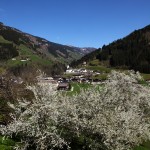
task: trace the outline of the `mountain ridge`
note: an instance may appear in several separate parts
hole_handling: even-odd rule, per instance
[[[71,47],[66,45],[60,44],[53,42],[50,41],[44,38],[37,36],[32,35],[28,33],[22,32],[22,31],[17,29],[13,27],[6,26],[2,23],[0,23],[0,35],[6,40],[13,42],[17,45],[24,43],[29,44],[27,45],[31,47],[30,48],[35,50],[38,52],[42,53],[46,55],[55,61],[57,56],[59,61],[62,60],[66,63],[70,62],[75,59],[80,57],[96,49],[94,48],[87,48],[83,50],[83,48],[81,48],[73,46]],[[69,53],[73,53],[72,55]]]

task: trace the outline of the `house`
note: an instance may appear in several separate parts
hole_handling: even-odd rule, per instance
[[[15,59],[17,58],[12,58],[13,61],[17,60]]]
[[[82,65],[85,66],[86,66],[87,63],[84,61]]]
[[[67,68],[66,73],[72,73],[74,71],[72,69],[68,69]]]
[[[11,81],[14,83],[18,84],[22,84],[24,82],[22,78],[20,77],[16,78],[12,78]]]
[[[67,64],[67,70],[70,68],[69,64],[68,66]]]
[[[70,88],[70,84],[66,82],[62,82],[64,83],[59,83],[58,88],[57,86],[57,90],[69,90]]]
[[[24,62],[28,60],[21,59],[20,61]]]
[[[80,71],[80,73],[87,73],[87,70],[83,68],[81,68]]]
[[[51,77],[42,77],[44,78],[40,77],[42,78],[37,78],[38,82],[38,84],[40,84],[51,85],[51,84],[56,87],[55,88],[59,87],[58,86],[58,82]]]

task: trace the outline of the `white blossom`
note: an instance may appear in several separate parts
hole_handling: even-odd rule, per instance
[[[93,150],[98,150],[102,144],[111,150],[125,150],[130,149],[137,145],[141,144],[143,141],[150,140],[150,88],[139,84],[138,81],[142,79],[139,73],[130,72],[127,74],[114,71],[109,75],[104,86],[90,88],[86,91],[83,91],[79,94],[71,97],[64,94],[57,93],[52,86],[43,86],[41,85],[27,86],[34,93],[35,97],[30,104],[24,100],[23,104],[19,102],[15,109],[15,114],[12,115],[13,121],[9,124],[0,128],[1,134],[10,136],[14,133],[24,135],[21,139],[25,150],[32,141],[37,147],[37,149],[43,150],[49,147],[52,149],[55,147],[62,148],[65,144],[69,150],[70,137],[76,136],[89,136],[93,140],[88,146]],[[69,137],[64,136],[66,130],[71,135]],[[24,111],[22,111],[21,107],[24,107]]]

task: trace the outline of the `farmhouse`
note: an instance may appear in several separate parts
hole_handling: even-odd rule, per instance
[[[70,88],[70,87],[69,83],[65,82],[66,83],[59,83],[59,86],[58,84],[57,90],[69,90]]]
[[[44,77],[42,78],[43,77],[37,79],[39,84],[43,84],[48,85],[53,84],[56,88],[56,90],[58,86],[58,82],[51,77]]]

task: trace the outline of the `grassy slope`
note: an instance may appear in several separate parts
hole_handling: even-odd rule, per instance
[[[52,63],[53,62],[47,59],[44,59],[41,57],[33,53],[32,50],[25,46],[26,45],[21,44],[18,48],[20,53],[20,56],[16,57],[16,60],[11,60],[13,59],[8,60],[6,65],[9,67],[20,65],[35,63],[41,64],[44,65],[51,65]],[[20,61],[21,59],[26,58],[27,56],[30,60],[31,61],[26,61],[24,62]]]
[[[112,69],[99,65],[100,66],[86,66],[86,69],[90,69],[90,70],[103,72],[110,73],[110,72]]]
[[[13,146],[15,145],[15,141],[13,141],[13,140],[8,138],[8,139],[3,140],[2,136],[0,136],[0,150],[13,150]]]
[[[0,35],[0,43],[12,43],[10,41],[6,40]]]
[[[16,60],[13,60],[9,59],[6,63],[2,64],[3,67],[0,67],[0,73],[2,72],[4,68],[2,68],[5,66],[10,67],[24,64],[29,63],[27,64],[35,63],[43,65],[51,65],[52,63],[52,61],[45,58],[44,59],[40,56],[36,55],[38,54],[33,54],[33,51],[25,45],[22,44],[18,46],[16,44],[15,47],[16,45],[18,49],[20,54],[19,55],[21,56],[16,57]],[[0,43],[7,43],[9,44],[13,42],[7,40],[3,38],[4,37],[0,35]],[[27,57],[32,61],[28,62],[23,62],[19,61],[21,60],[21,57]]]
[[[135,147],[135,149],[133,150],[150,150],[150,142],[146,142],[144,143],[140,146]]]
[[[71,84],[72,90],[67,92],[67,95],[73,96],[72,95],[80,93],[80,92],[82,89],[86,89],[90,87],[91,87],[91,85],[87,83],[80,83],[72,82]]]

